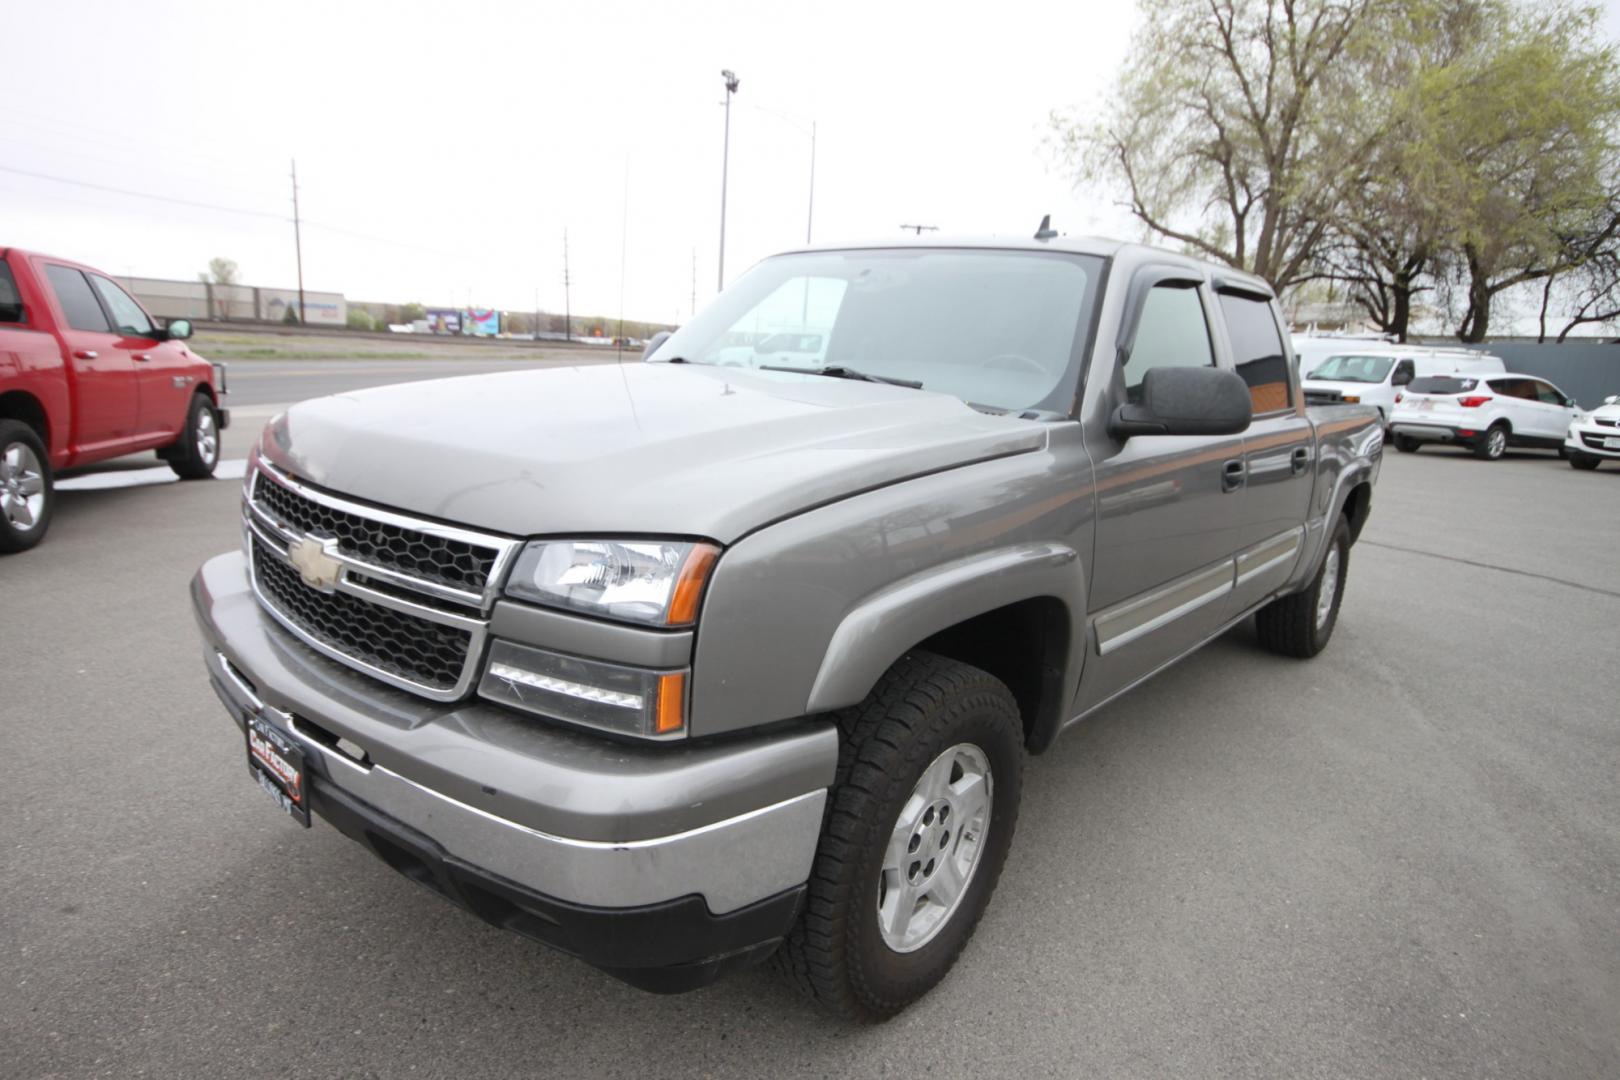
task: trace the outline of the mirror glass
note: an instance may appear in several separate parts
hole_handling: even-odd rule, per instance
[[[193,327],[189,320],[181,318],[169,320],[167,327],[167,335],[170,340],[185,340],[192,336]]]

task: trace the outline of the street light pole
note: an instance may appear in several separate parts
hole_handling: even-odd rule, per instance
[[[810,137],[811,139],[810,158],[809,192],[807,215],[806,244],[810,244],[813,224],[813,209],[815,177],[816,141],[816,123],[812,120]]]
[[[728,69],[721,72],[722,76],[725,81],[726,97],[724,102],[725,108],[725,121],[723,151],[722,184],[718,267],[718,288],[724,289],[724,265],[727,187],[729,163],[729,119],[731,98],[737,92],[739,81],[736,75]]]

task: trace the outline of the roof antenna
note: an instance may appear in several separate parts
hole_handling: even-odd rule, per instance
[[[1037,231],[1034,235],[1035,240],[1045,241],[1054,238],[1059,235],[1057,231],[1051,228],[1050,223],[1051,214],[1043,215],[1043,217]]]

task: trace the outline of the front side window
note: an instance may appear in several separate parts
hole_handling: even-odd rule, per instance
[[[1313,379],[1327,381],[1382,384],[1395,362],[1394,358],[1387,357],[1356,355],[1332,356],[1306,377]]]
[[[649,359],[754,369],[786,367],[814,370],[841,367],[876,376],[920,382],[925,390],[948,393],[976,406],[994,410],[1070,413],[1078,375],[1079,338],[1088,325],[1103,262],[1097,257],[1066,253],[938,248],[911,248],[803,253],[767,258],[730,286],[713,303],[665,341]]]
[[[1415,366],[1413,361],[1409,359],[1403,359],[1397,363],[1391,379],[1392,386],[1402,386],[1410,384],[1415,376]]]
[[[1227,324],[1237,372],[1249,387],[1253,414],[1258,415],[1288,410],[1293,407],[1286,351],[1269,301],[1241,294],[1222,292],[1219,296],[1219,303]]]
[[[135,336],[150,336],[153,331],[151,322],[139,304],[114,282],[100,275],[90,274],[91,282],[101,295],[112,314],[118,331]]]
[[[1537,397],[1542,403],[1563,407],[1565,402],[1564,396],[1554,386],[1536,379],[1534,383]]]
[[[104,313],[83,273],[73,268],[57,265],[46,265],[46,275],[68,325],[74,329],[85,331],[110,332],[110,327]]]
[[[1123,370],[1127,400],[1134,404],[1141,402],[1143,380],[1148,370],[1160,367],[1214,367],[1214,358],[1206,318],[1198,290],[1194,287],[1166,283],[1153,287],[1145,298],[1134,340]]]

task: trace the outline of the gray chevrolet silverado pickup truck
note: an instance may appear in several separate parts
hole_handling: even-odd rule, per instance
[[[206,562],[191,586],[211,682],[243,737],[250,774],[300,824],[320,816],[403,874],[491,922],[543,941],[647,990],[686,990],[768,956],[812,999],[859,1021],[894,1015],[945,977],[990,900],[1014,835],[1023,763],[1084,717],[1248,617],[1267,649],[1308,658],[1327,644],[1383,453],[1376,409],[1306,409],[1272,291],[1262,280],[1156,249],[1097,240],[931,241],[795,251],[764,260],[639,362],[467,377],[362,391],[301,403],[269,422],[252,456],[242,503],[243,549]],[[751,347],[786,335],[804,344],[796,354]]]

